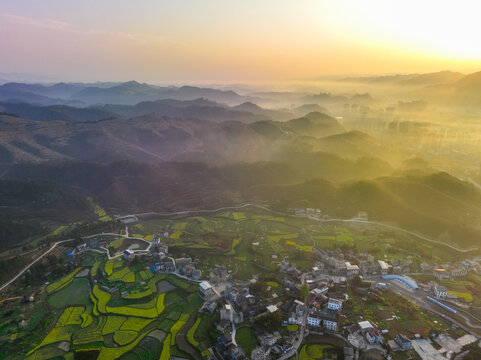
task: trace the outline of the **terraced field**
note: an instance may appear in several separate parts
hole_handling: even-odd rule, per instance
[[[198,311],[202,302],[197,294],[198,286],[172,275],[155,275],[149,270],[137,271],[135,266],[131,267],[121,261],[110,261],[105,264],[104,270],[107,277],[102,280],[103,286],[96,283],[90,283],[88,278],[73,278],[83,268],[79,268],[51,284],[47,293],[47,303],[62,309],[52,323],[52,327],[42,339],[25,354],[28,359],[47,359],[53,357],[72,359],[76,352],[79,356],[95,353],[98,359],[115,359],[125,355],[130,359],[151,359],[168,358],[171,353],[184,355],[181,349],[177,347],[175,339],[190,317]],[[149,282],[142,287],[137,284],[123,300],[117,292],[110,291],[114,284],[126,283],[126,277],[130,277],[134,283],[137,278]],[[81,289],[88,296],[80,301],[76,296],[77,289]],[[169,288],[158,294],[157,283],[165,283]],[[175,295],[176,301],[165,302],[168,294],[170,299]]]

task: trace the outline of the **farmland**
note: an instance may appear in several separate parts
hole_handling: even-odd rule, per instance
[[[127,264],[123,260],[107,261],[97,258],[93,260],[85,258],[75,269],[53,281],[47,286],[44,294],[36,303],[40,308],[49,310],[30,314],[29,325],[39,324],[47,330],[36,335],[24,333],[32,339],[21,346],[22,358],[35,359],[47,359],[53,357],[69,359],[75,355],[94,354],[99,359],[113,359],[124,355],[136,358],[140,354],[141,358],[157,358],[171,354],[184,355],[183,351],[177,347],[175,340],[176,336],[192,314],[197,312],[202,303],[197,293],[198,286],[172,275],[162,274],[154,274],[143,266]],[[118,291],[113,292],[109,291],[115,285],[125,290],[129,285],[130,296],[120,297]],[[105,271],[96,273],[97,284],[92,281],[91,266]],[[9,354],[8,349],[0,355],[3,358],[15,358],[15,352]],[[193,341],[195,329],[184,336],[186,341]],[[157,284],[161,284],[165,291],[157,294]],[[144,286],[137,284],[136,279],[147,282]],[[22,340],[22,333],[17,333],[17,337]],[[83,268],[82,263],[92,265]]]
[[[160,273],[151,266],[155,263],[145,255],[132,262],[123,259],[122,250],[133,246],[142,249],[149,245],[146,241],[105,234],[101,237],[110,251],[112,259],[99,252],[85,252],[73,261],[64,258],[44,280],[39,280],[25,291],[37,294],[31,305],[8,308],[1,312],[0,333],[8,334],[0,348],[0,357],[14,359],[18,352],[28,359],[67,358],[76,354],[87,356],[94,353],[99,359],[126,358],[159,358],[204,356],[220,335],[216,328],[220,314],[198,312],[203,302],[197,294],[198,284],[172,274]],[[247,280],[261,273],[264,286],[261,290],[262,296],[275,302],[283,301],[290,295],[285,291],[279,271],[279,261],[286,260],[302,271],[309,271],[317,258],[315,248],[361,251],[391,261],[403,258],[411,252],[410,247],[417,249],[419,256],[411,260],[416,264],[426,259],[438,261],[447,257],[445,250],[388,232],[312,222],[307,219],[266,215],[259,211],[241,211],[198,216],[151,217],[141,220],[131,227],[131,233],[148,241],[158,237],[169,247],[169,256],[175,259],[192,257],[203,278],[208,278],[212,269],[223,265],[236,280]],[[447,327],[445,321],[424,311],[390,292],[384,292],[381,297],[366,300],[353,289],[348,289],[349,300],[344,303],[345,325],[358,321],[362,318],[373,322],[393,334],[402,333],[410,336],[415,333],[426,335],[434,331],[444,331]],[[481,277],[471,274],[467,277],[439,282],[462,301],[478,306],[480,295],[475,291],[481,281]],[[238,329],[236,339],[248,356],[259,343],[252,330],[242,324]],[[299,357],[306,359],[320,358],[329,352],[329,347],[311,345],[300,348]],[[297,325],[288,325],[284,333],[294,333],[300,329]],[[418,280],[431,281],[433,276],[425,274]],[[23,318],[28,320],[25,329],[18,326]],[[10,340],[10,334],[15,334],[14,342]],[[13,318],[15,322],[4,321],[9,317]]]

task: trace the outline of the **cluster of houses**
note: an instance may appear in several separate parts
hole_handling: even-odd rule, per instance
[[[176,269],[177,267],[177,272],[181,275],[185,276],[194,280],[200,280],[200,279],[202,275],[202,271],[201,270],[196,268],[197,264],[197,262],[192,260],[192,258],[186,257],[181,257],[183,258],[179,258],[175,259]]]
[[[342,310],[342,301],[338,299],[333,298],[329,298],[327,302],[323,304],[319,304],[315,297],[312,302],[317,306],[312,306],[309,310],[307,318],[307,322],[309,326],[315,328],[328,330],[333,331],[337,331],[339,322],[340,314]]]
[[[80,252],[84,251],[88,249],[92,249],[106,247],[108,242],[104,239],[100,239],[96,237],[93,237],[86,240],[86,242],[78,245],[77,245],[74,251]]]

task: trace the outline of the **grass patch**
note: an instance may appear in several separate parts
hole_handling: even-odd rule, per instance
[[[267,239],[270,241],[276,242],[276,243],[282,240],[287,240],[294,239],[298,238],[298,234],[280,234],[272,235],[272,234],[267,236]]]
[[[66,286],[72,282],[74,277],[81,269],[80,267],[79,267],[69,274],[59,280],[58,280],[53,283],[49,284],[46,288],[47,293],[51,294],[58,291]]]
[[[259,344],[252,328],[248,327],[242,327],[237,330],[236,335],[236,342],[243,348],[246,353],[246,354],[249,358],[251,353]]]
[[[90,289],[89,281],[85,278],[77,278],[62,289],[58,291],[48,298],[48,304],[56,308],[62,308],[69,305],[90,305],[91,302],[88,296]]]
[[[298,330],[299,326],[300,325],[294,324],[290,324],[288,325],[287,326],[287,330],[292,332],[296,332]]]

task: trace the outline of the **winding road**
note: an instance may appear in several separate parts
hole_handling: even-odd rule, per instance
[[[297,354],[298,350],[304,339],[305,330],[307,322],[308,314],[308,303],[307,298],[304,302],[304,306],[303,317],[301,327],[299,334],[299,337],[288,352],[282,355],[278,360],[286,360],[294,356],[295,355],[297,359]],[[303,273],[301,276],[301,284],[304,284],[307,273]]]
[[[431,239],[425,236],[402,228],[395,226],[373,221],[362,220],[356,219],[329,219],[325,220],[319,219],[313,217],[309,217],[310,219],[325,223],[330,222],[337,222],[354,223],[369,224],[376,225],[394,230],[408,234],[429,242],[444,246],[456,251],[464,253],[479,250],[478,247],[467,248],[469,249],[455,247],[455,246],[439,241]]]
[[[316,217],[305,215],[296,215],[288,214],[274,210],[258,204],[246,203],[245,205],[222,207],[217,209],[207,210],[189,210],[169,213],[149,212],[140,213],[127,215],[116,218],[119,219],[130,217],[139,217],[152,215],[163,216],[170,216],[183,215],[207,213],[215,213],[220,211],[237,210],[248,208],[256,208],[279,215],[299,218],[300,217],[306,217],[312,220],[323,223],[336,222],[370,224],[380,226],[408,234],[434,244],[445,246],[453,250],[464,253],[479,250],[479,247],[466,248],[460,248],[444,242],[432,239],[424,235],[395,226],[373,221],[355,219],[342,219],[338,218],[332,219],[320,219]]]
[[[0,287],[0,292],[2,291],[20,277],[30,268],[36,263],[42,259],[52,251],[60,244],[72,241],[75,240],[72,238],[56,242],[45,252],[39,256],[39,257],[34,260],[24,268],[15,276],[9,281]]]
[[[465,253],[479,249],[475,247],[467,249],[455,247],[455,246],[439,241],[431,239],[423,235],[395,226],[377,222],[354,219],[320,219],[316,217],[301,215],[303,216],[288,214],[267,208],[267,207],[256,204],[247,203],[239,206],[228,206],[210,210],[189,210],[169,213],[147,212],[122,216],[115,218],[118,220],[129,217],[139,217],[152,215],[163,216],[172,216],[207,213],[215,213],[220,211],[237,210],[248,208],[255,208],[279,215],[293,217],[306,217],[309,219],[317,221],[321,223],[335,222],[356,223],[371,224],[406,233],[431,243],[447,247],[458,252]],[[44,253],[28,265],[9,281],[0,287],[0,292],[16,280],[37,262],[47,255],[59,244],[71,241],[75,239],[68,239],[56,242]],[[134,239],[151,243],[142,238],[129,236],[128,230],[126,230],[126,234],[104,233],[91,235],[84,238],[89,238],[102,235],[106,235],[121,236],[130,239]],[[134,252],[145,252],[145,250],[134,250]],[[111,258],[109,253],[107,250],[107,255],[109,259]]]

